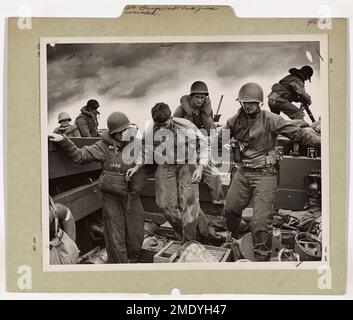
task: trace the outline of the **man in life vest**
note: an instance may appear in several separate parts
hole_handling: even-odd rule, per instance
[[[103,215],[105,243],[108,255],[108,263],[134,263],[138,262],[142,245],[144,233],[144,211],[140,200],[139,193],[143,186],[144,175],[142,170],[127,182],[126,173],[128,169],[135,166],[134,161],[141,149],[133,153],[135,144],[140,147],[140,143],[136,137],[137,129],[135,125],[131,123],[126,115],[121,112],[113,112],[107,119],[108,130],[103,133],[101,140],[92,145],[79,148],[68,138],[57,134],[53,134],[48,138],[52,141],[57,143],[74,163],[81,164],[88,164],[92,162],[101,162],[103,170],[99,179],[99,188],[102,193],[103,199]]]
[[[207,85],[202,81],[195,81],[191,86],[189,95],[184,95],[180,100],[181,103],[174,112],[173,117],[182,118],[189,120],[202,132],[206,135],[211,135],[213,130],[216,128],[213,118],[213,114]],[[219,215],[223,210],[225,197],[223,191],[221,178],[218,170],[213,162],[212,158],[203,171],[203,181],[206,185],[210,193],[212,201]]]

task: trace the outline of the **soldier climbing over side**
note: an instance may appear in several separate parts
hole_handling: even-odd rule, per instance
[[[191,86],[189,95],[184,95],[180,100],[181,103],[173,114],[173,117],[186,119],[190,121],[199,129],[203,132],[207,131],[207,134],[210,135],[212,129],[216,128],[213,118],[213,114],[207,84],[201,81],[195,81]],[[220,215],[223,210],[225,197],[223,191],[221,178],[219,172],[214,163],[215,162],[211,160],[206,166],[203,171],[203,181],[207,186],[211,196],[212,202],[216,208],[217,213]]]
[[[306,92],[305,87],[305,81],[309,80],[311,83],[311,78],[313,74],[313,70],[312,67],[305,65],[301,69],[293,68],[289,69],[289,75],[288,75],[272,86],[272,90],[268,97],[268,104],[271,111],[272,112],[279,115],[281,111],[291,119],[299,119],[303,120],[304,116],[304,112],[293,104],[291,102],[300,102],[306,106],[311,106],[311,99],[310,95]]]

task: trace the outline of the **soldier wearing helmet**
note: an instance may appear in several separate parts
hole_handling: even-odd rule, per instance
[[[191,86],[189,95],[184,95],[180,100],[180,104],[175,111],[173,117],[184,118],[190,121],[196,125],[200,129],[206,129],[209,133],[210,129],[215,129],[215,125],[213,119],[213,112],[211,106],[208,89],[206,84],[202,81],[195,81]]]
[[[91,99],[89,100],[88,100],[85,106],[81,108],[81,112],[77,118],[76,117],[75,123],[79,130],[82,137],[95,137],[99,136],[98,131],[98,117],[99,113],[98,109],[100,106],[97,100]]]
[[[305,145],[319,147],[321,143],[320,137],[313,132],[301,128],[289,120],[282,119],[279,115],[259,109],[263,102],[263,90],[257,83],[247,83],[240,88],[237,100],[242,105],[236,115],[229,119],[223,130],[230,130],[230,138],[234,139],[240,147],[240,158],[238,162],[238,168],[231,183],[227,196],[225,206],[225,213],[228,227],[234,238],[238,237],[240,223],[243,211],[253,198],[253,213],[251,221],[251,230],[255,257],[257,261],[267,261],[271,259],[272,237],[272,224],[273,218],[272,214],[274,198],[277,185],[277,167],[279,158],[275,148],[278,135],[282,135]]]
[[[53,132],[55,133],[64,135],[68,137],[79,137],[81,136],[79,131],[76,125],[74,125],[70,124],[71,120],[71,118],[69,114],[65,112],[61,112],[58,116],[58,122],[60,125],[59,127],[55,128]]]
[[[119,263],[138,262],[143,240],[144,230],[144,220],[143,209],[139,197],[139,193],[143,185],[144,175],[142,169],[133,177],[127,180],[126,175],[127,170],[135,166],[134,162],[139,152],[139,148],[127,148],[132,139],[131,145],[135,143],[139,146],[139,142],[136,138],[137,127],[129,121],[128,117],[123,112],[113,112],[107,119],[108,130],[104,131],[101,140],[92,145],[81,148],[76,147],[72,141],[66,137],[55,134],[50,135],[49,139],[57,143],[74,163],[83,164],[88,164],[92,162],[101,162],[103,170],[99,179],[99,187],[102,193],[103,199],[103,216],[105,233],[105,242],[108,255],[108,263]],[[138,151],[130,158],[132,149]]]
[[[292,102],[299,102],[307,106],[311,105],[311,97],[305,90],[304,82],[308,80],[311,82],[311,78],[313,74],[313,70],[312,67],[306,65],[299,69],[295,68],[291,68],[288,75],[272,86],[272,90],[268,97],[268,104],[272,112],[278,114],[282,112],[287,115],[291,119],[299,119],[303,120],[304,116],[304,112],[294,105]]]
[[[213,112],[211,106],[208,89],[206,83],[202,81],[195,81],[191,86],[190,91],[190,95],[183,96],[180,100],[181,104],[177,108],[172,117],[188,119],[190,121],[199,129],[203,132],[206,130],[209,135],[211,129],[215,129],[215,125],[213,119]],[[225,197],[223,191],[221,178],[218,170],[213,161],[211,161],[205,168],[203,172],[203,181],[207,186],[211,196],[213,204],[215,207],[215,211],[220,215],[223,211]]]

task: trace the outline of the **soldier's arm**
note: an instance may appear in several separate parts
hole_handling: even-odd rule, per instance
[[[233,127],[235,121],[234,118],[229,118],[231,119],[228,119],[225,125],[219,130],[218,135],[218,143],[219,145],[223,145],[229,143],[232,137],[232,132],[231,128]]]
[[[312,146],[319,147],[321,144],[321,138],[317,134],[310,130],[310,131],[300,127],[294,124],[290,121],[286,120],[279,116],[275,116],[273,123],[274,127],[274,131],[278,134],[280,134],[292,140],[303,144],[308,146]]]
[[[198,134],[197,134],[199,141],[200,148],[199,159],[199,164],[202,164],[204,167],[207,166],[210,160],[209,157],[210,152],[209,147],[208,139],[198,130]]]
[[[213,118],[213,111],[211,105],[211,101],[209,97],[206,97],[203,107],[203,113],[204,113],[206,117],[203,120],[207,123],[204,123],[205,126],[208,132],[208,134],[210,133],[210,129],[215,129],[216,127]]]
[[[307,105],[311,105],[311,97],[305,90],[303,83],[300,81],[292,81],[291,84],[292,87],[297,94],[301,102],[302,102]]]
[[[69,138],[65,137],[61,141],[57,142],[60,147],[64,150],[65,154],[69,157],[71,161],[77,164],[88,164],[92,162],[100,162],[105,160],[105,155],[100,146],[98,142],[92,145],[83,147],[84,148],[78,148]]]
[[[143,133],[141,142],[141,146],[140,151],[135,161],[136,164],[139,168],[147,164],[153,164],[153,150],[154,152],[153,143],[154,136],[153,131],[153,126],[151,126],[146,129]]]
[[[76,124],[79,129],[80,133],[82,137],[91,137],[91,135],[87,122],[84,118],[81,117],[76,119]]]
[[[186,120],[182,122],[178,122],[180,133],[179,131],[180,136],[186,137],[187,139],[190,150],[197,153],[199,159],[198,163],[205,167],[209,162],[209,147],[208,138],[204,136],[202,132],[190,121]],[[177,133],[177,137],[179,136]]]

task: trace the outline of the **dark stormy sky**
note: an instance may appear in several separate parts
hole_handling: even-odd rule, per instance
[[[311,65],[315,71],[311,82],[306,84],[308,92],[312,95],[313,103],[312,110],[315,116],[319,117],[321,100],[319,73],[320,58],[318,54],[319,50],[319,42],[209,42],[199,43],[113,43],[79,44],[63,44],[47,45],[48,97],[48,130],[52,131],[57,125],[57,114],[62,111],[68,112],[74,120],[89,98],[97,99],[101,106],[100,127],[105,128],[107,115],[116,110],[125,112],[131,120],[143,128],[145,120],[150,120],[150,108],[157,102],[167,102],[173,111],[177,106],[181,96],[188,93],[192,82],[203,79],[208,85],[213,108],[215,112],[221,95],[225,95],[221,109],[223,123],[236,112],[239,106],[235,101],[239,88],[245,83],[250,81],[259,83],[263,87],[266,97],[272,85],[286,75],[289,68],[294,67],[299,68],[306,64]],[[266,99],[263,109],[268,109]]]

